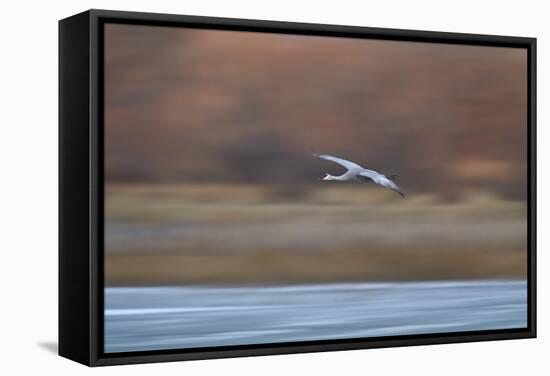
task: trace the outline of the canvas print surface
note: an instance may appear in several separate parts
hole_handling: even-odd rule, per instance
[[[104,214],[104,349],[106,353],[409,335],[519,328],[527,327],[527,54],[526,49],[131,25],[106,24],[104,35]]]

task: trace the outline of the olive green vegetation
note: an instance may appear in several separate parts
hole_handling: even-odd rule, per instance
[[[524,278],[527,270],[527,231],[525,202],[504,200],[482,192],[473,192],[450,201],[431,195],[411,195],[404,199],[390,192],[374,187],[328,184],[312,188],[301,194],[260,185],[109,185],[106,190],[106,204],[105,281],[107,285],[247,284],[308,283],[362,281],[466,279],[501,278]]]

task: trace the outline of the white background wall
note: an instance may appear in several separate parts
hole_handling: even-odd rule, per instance
[[[550,349],[548,337],[550,333],[548,291],[550,287],[548,217],[549,200],[547,196],[550,181],[546,165],[550,162],[549,149],[544,149],[544,143],[548,144],[550,131],[545,125],[548,119],[548,107],[550,29],[545,1],[440,1],[346,1],[269,1],[220,0],[154,1],[133,0],[126,1],[5,2],[2,8],[1,33],[1,107],[0,168],[2,179],[0,199],[1,236],[0,275],[1,302],[0,307],[0,373],[4,375],[30,374],[73,375],[89,374],[118,375],[162,374],[209,375],[351,374],[430,375],[493,375],[548,374]],[[57,31],[57,20],[90,8],[98,8],[320,23],[538,37],[538,61],[539,229],[539,339],[310,354],[172,363],[90,369],[54,355],[57,338]]]

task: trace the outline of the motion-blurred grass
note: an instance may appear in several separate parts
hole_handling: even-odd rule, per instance
[[[379,280],[424,280],[480,278],[523,278],[526,274],[526,206],[524,202],[503,200],[482,192],[471,192],[451,201],[431,195],[411,195],[404,199],[391,192],[374,187],[321,183],[304,191],[260,185],[165,185],[109,184],[106,190],[106,210],[105,276],[107,285],[226,284],[362,281]]]

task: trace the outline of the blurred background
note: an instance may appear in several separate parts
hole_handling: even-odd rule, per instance
[[[108,24],[105,31],[105,164],[106,182],[105,273],[107,285],[231,284],[490,278],[522,278],[526,275],[527,79],[527,54],[522,49],[203,30]],[[340,166],[311,157],[312,151],[337,155],[388,175],[395,174],[406,199],[376,186],[319,181],[326,172],[336,175],[344,171]]]

